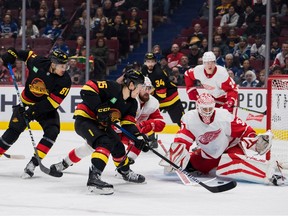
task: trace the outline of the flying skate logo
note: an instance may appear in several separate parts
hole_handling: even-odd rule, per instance
[[[272,121],[274,122],[278,122],[281,121],[281,116],[280,116],[276,114],[275,113],[272,117]]]
[[[199,136],[199,142],[203,144],[203,145],[207,145],[209,143],[213,140],[214,140],[218,137],[221,132],[221,129],[216,130],[218,131],[211,131],[207,132],[204,134]]]
[[[49,93],[43,80],[39,79],[40,78],[36,78],[32,80],[31,84],[29,84],[29,88],[32,94],[36,96],[36,97],[40,97],[44,95],[49,95]]]

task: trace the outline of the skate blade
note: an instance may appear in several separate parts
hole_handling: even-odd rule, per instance
[[[88,191],[90,194],[105,195],[112,195],[114,193],[114,189],[112,188],[103,188],[101,189],[94,186],[88,186],[87,189],[88,187]]]
[[[32,176],[25,172],[23,172],[23,174],[21,176],[22,179],[31,179],[32,177]]]

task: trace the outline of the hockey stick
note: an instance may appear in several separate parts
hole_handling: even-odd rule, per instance
[[[187,177],[200,185],[211,192],[214,193],[222,192],[230,190],[236,187],[237,183],[235,181],[231,181],[226,184],[224,184],[217,186],[209,186],[202,182],[192,175],[184,170],[179,166],[174,163],[161,154],[159,153],[149,146],[148,147],[150,151],[151,151],[162,159],[164,160],[176,169],[186,175]],[[119,125],[115,126],[119,129],[129,138],[135,141],[138,139],[132,134],[120,126]]]
[[[29,132],[30,137],[31,139],[35,154],[37,160],[39,164],[40,170],[46,174],[49,175],[56,177],[59,177],[57,176],[51,175],[51,170],[43,165],[39,156],[37,150],[33,134],[28,120],[23,116],[24,119]],[[17,94],[19,100],[20,106],[24,108],[24,105],[21,99],[20,94],[20,93],[16,79],[13,72],[11,64],[8,64],[8,68],[13,81],[14,86],[16,90],[16,94]]]
[[[251,109],[238,106],[233,106],[233,107],[241,109],[245,111],[252,112],[260,114],[266,115],[266,111],[267,113],[266,109],[264,112],[258,111]],[[218,104],[223,105],[226,103],[219,101],[214,101]]]
[[[180,170],[177,170],[175,171],[177,175],[184,185],[188,186],[193,184],[190,180],[184,173],[179,171]],[[163,150],[165,154],[167,154],[167,150],[165,146],[164,145],[161,140],[158,140],[158,144],[160,145]]]
[[[3,155],[7,158],[12,159],[25,159],[25,156],[23,155],[13,155],[4,153]]]

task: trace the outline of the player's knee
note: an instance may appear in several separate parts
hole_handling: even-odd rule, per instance
[[[54,125],[49,127],[45,129],[44,130],[44,137],[46,137],[54,141],[55,141],[57,137],[60,132],[60,128],[58,126]]]

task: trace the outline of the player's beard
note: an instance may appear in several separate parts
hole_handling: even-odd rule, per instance
[[[140,93],[139,96],[140,100],[145,103],[149,100],[149,93],[146,93],[142,95]]]

